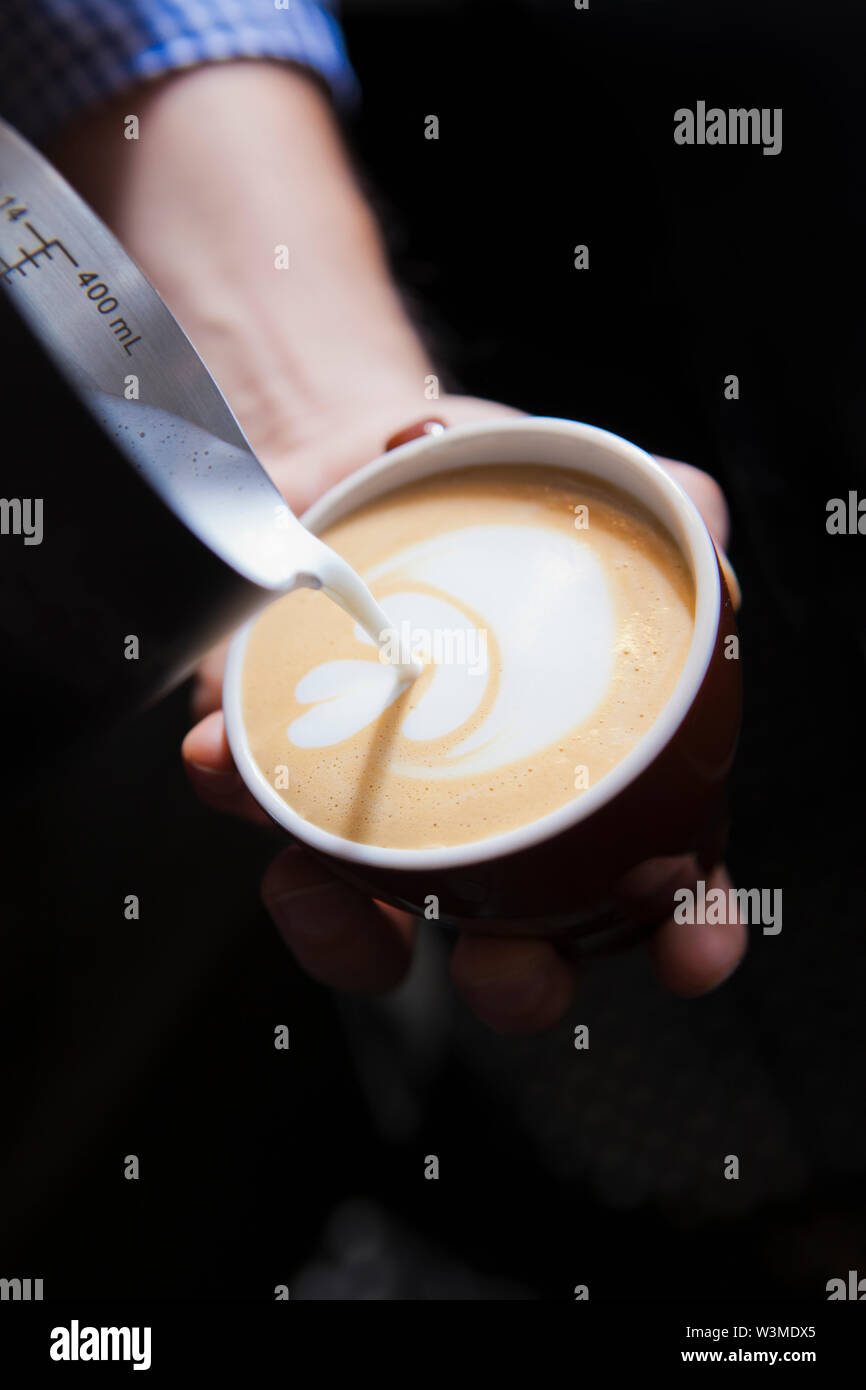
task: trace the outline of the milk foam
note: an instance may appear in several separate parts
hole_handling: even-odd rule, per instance
[[[694,588],[687,564],[672,539],[637,503],[591,479],[544,467],[508,465],[461,470],[405,485],[325,530],[322,538],[365,579],[392,633],[419,643],[425,669],[408,682],[376,646],[383,633],[361,628],[322,594],[303,589],[276,601],[257,618],[247,641],[243,675],[243,710],[250,748],[261,770],[299,815],[347,840],[400,847],[467,844],[529,823],[594,788],[646,735],[674,689],[693,636]],[[588,530],[575,527],[577,507],[589,513]]]
[[[405,549],[363,574],[369,586],[398,578],[404,587],[379,602],[395,629],[403,623],[431,632],[467,630],[466,605],[476,612],[499,651],[499,681],[494,701],[482,724],[446,751],[444,765],[434,768],[400,759],[391,767],[403,776],[444,778],[471,776],[533,755],[589,717],[606,693],[612,669],[615,631],[613,598],[603,567],[589,546],[545,526],[470,526]],[[299,702],[317,704],[288,727],[289,741],[299,747],[323,747],[343,741],[380,716],[407,686],[392,669],[358,658],[320,664],[301,679],[294,693]],[[490,681],[489,663],[482,673],[465,661],[437,665],[424,693],[402,723],[401,732],[411,741],[426,742],[455,733],[480,706]],[[443,598],[412,588],[413,582],[438,589]],[[370,643],[358,627],[354,639]]]

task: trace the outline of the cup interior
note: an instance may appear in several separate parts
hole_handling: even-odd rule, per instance
[[[286,803],[259,768],[250,750],[242,716],[242,678],[245,649],[254,618],[237,632],[231,644],[225,670],[223,697],[227,736],[239,773],[261,806],[295,838],[320,851],[354,863],[396,869],[446,869],[487,861],[537,844],[588,818],[643,772],[667,744],[687,714],[703,680],[715,646],[722,594],[714,544],[694,504],[663,468],[641,448],[609,432],[582,423],[543,417],[521,417],[511,420],[457,427],[404,444],[349,476],[323,496],[301,518],[316,534],[361,506],[409,482],[462,467],[535,463],[590,475],[622,491],[642,504],[672,535],[690,568],[695,590],[695,619],[692,641],[679,678],[664,709],[643,737],[605,777],[574,801],[519,828],[458,846],[416,849],[391,848],[348,841],[305,820]]]

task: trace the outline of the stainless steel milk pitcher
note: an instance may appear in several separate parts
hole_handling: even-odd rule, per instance
[[[207,647],[297,578],[288,527],[278,524],[289,510],[257,460],[221,393],[168,308],[110,232],[45,159],[7,124],[0,120],[0,528],[0,665],[8,749],[3,761],[6,779],[32,775],[34,756],[47,740],[46,761],[84,732],[146,702],[184,676]]]

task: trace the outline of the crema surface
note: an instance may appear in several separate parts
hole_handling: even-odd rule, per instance
[[[615,490],[563,470],[512,465],[461,470],[411,484],[373,502],[322,533],[323,539],[359,571],[388,617],[387,649],[396,661],[420,655],[425,669],[413,683],[399,677],[363,630],[321,593],[304,589],[276,601],[255,622],[245,652],[242,707],[251,749],[263,773],[301,817],[342,837],[380,846],[417,848],[465,844],[527,824],[566,804],[600,781],[647,733],[674,689],[692,639],[695,595],[687,564],[671,537],[638,505]]]

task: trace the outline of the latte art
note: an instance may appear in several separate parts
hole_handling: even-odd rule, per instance
[[[320,594],[300,591],[274,603],[256,622],[247,647],[243,685],[244,713],[251,749],[264,774],[280,788],[276,768],[287,769],[282,795],[304,818],[348,839],[389,846],[414,847],[467,843],[524,824],[561,806],[604,776],[647,732],[676,683],[692,636],[693,594],[688,568],[673,542],[649,516],[623,496],[563,471],[505,465],[464,470],[409,485],[367,506],[325,532],[323,538],[361,573],[388,619],[397,659],[408,659],[407,644],[425,665],[412,682],[381,658],[371,638]],[[575,527],[576,508],[588,509],[588,526]]]
[[[445,634],[465,633],[464,650],[487,649],[490,634],[498,654],[495,678],[486,659],[483,669],[460,658],[458,643],[452,643],[457,660],[437,664],[400,725],[400,734],[414,743],[440,742],[440,766],[395,759],[392,769],[406,776],[447,778],[487,771],[533,754],[589,716],[606,691],[613,662],[614,613],[601,565],[589,547],[576,545],[573,536],[534,526],[491,526],[463,528],[402,552],[363,576],[374,589],[398,577],[402,590],[381,598],[381,607],[395,625],[412,623],[445,653]],[[390,668],[372,669],[369,658],[324,664],[303,678],[294,693],[299,701],[329,699],[287,729],[290,743],[310,747],[314,729],[319,747],[347,738],[346,715],[351,708],[356,729],[379,715],[406,687]],[[485,718],[468,736],[462,731],[483,703],[493,678],[498,685]],[[468,619],[457,594],[478,613],[484,627],[458,627]],[[357,627],[353,636],[362,643],[369,641]]]

